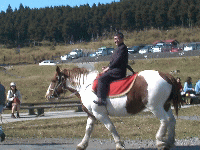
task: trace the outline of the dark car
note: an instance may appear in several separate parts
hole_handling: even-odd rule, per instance
[[[135,46],[128,48],[128,53],[131,54],[138,53],[141,48],[145,46],[141,45],[138,45],[140,46]]]
[[[172,45],[170,44],[166,44],[161,48],[161,52],[170,52],[172,49]]]

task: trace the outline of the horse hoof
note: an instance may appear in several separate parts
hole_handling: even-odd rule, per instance
[[[159,147],[158,150],[170,150],[170,148],[168,147],[162,146],[164,147]]]
[[[169,148],[165,147],[163,148],[161,149],[163,150],[171,150]]]
[[[79,144],[77,145],[76,150],[85,150],[87,148],[88,144],[89,143],[87,143],[83,145]]]
[[[117,150],[125,150],[124,142],[119,142],[118,144],[117,142],[116,149]]]
[[[76,150],[85,150],[85,149],[78,146],[77,145]]]
[[[125,148],[116,148],[116,150],[125,150]]]

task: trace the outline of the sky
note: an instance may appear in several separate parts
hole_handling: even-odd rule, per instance
[[[100,4],[108,4],[115,1],[115,2],[119,2],[121,0],[0,0],[1,1],[0,6],[0,12],[2,11],[6,12],[6,10],[7,10],[9,3],[12,9],[12,10],[19,9],[20,4],[22,4],[25,8],[27,5],[30,9],[35,8],[41,8],[59,6],[64,6],[68,5],[72,7],[77,6],[83,5],[85,4],[89,4],[91,6],[95,3],[97,6],[100,1]]]

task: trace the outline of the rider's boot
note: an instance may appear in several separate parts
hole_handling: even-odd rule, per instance
[[[98,101],[94,100],[93,102],[96,104],[98,104],[98,106],[106,106],[107,104],[106,99],[98,98]]]

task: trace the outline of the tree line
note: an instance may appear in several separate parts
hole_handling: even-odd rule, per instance
[[[9,4],[6,12],[1,11],[0,16],[0,43],[6,45],[10,45],[14,46],[21,45],[25,43],[31,43],[34,41],[47,41],[57,43],[70,43],[94,40],[98,39],[117,31],[125,31],[130,32],[134,30],[140,30],[154,28],[167,29],[173,27],[198,27],[200,24],[200,0],[120,0],[120,2],[113,2],[110,4],[94,4],[90,8],[89,4],[73,7],[67,5],[51,7],[39,8],[30,9],[30,8],[21,4],[18,9],[13,10]]]

